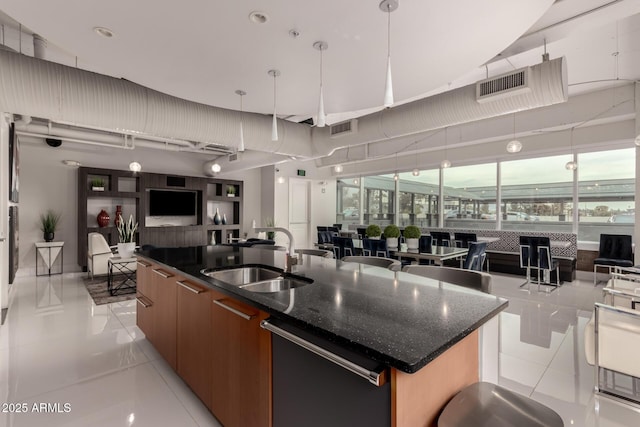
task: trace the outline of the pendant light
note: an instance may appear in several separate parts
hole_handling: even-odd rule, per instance
[[[268,71],[268,74],[273,77],[274,101],[273,115],[272,128],[272,132],[271,141],[277,141],[278,139],[277,118],[276,113],[276,78],[281,74],[279,70],[273,69]]]
[[[572,160],[568,162],[565,164],[565,168],[570,171],[572,171],[576,170],[578,166],[576,162],[573,159],[574,154],[573,147],[573,134],[574,128],[571,128],[570,137],[570,144],[571,150]]]
[[[240,96],[240,137],[237,151],[240,152],[246,151],[245,150],[243,132],[243,96],[246,95],[246,92],[242,90],[236,90],[235,93]]]
[[[141,164],[138,162],[134,161],[130,163],[129,166],[130,171],[135,172],[140,172],[142,167],[141,168]]]
[[[313,46],[315,49],[320,51],[320,89],[318,110],[317,127],[324,127],[326,123],[326,117],[324,108],[323,91],[323,51],[328,48],[328,44],[323,41],[318,41],[313,44]]]
[[[512,153],[517,153],[521,151],[522,147],[522,143],[516,139],[515,134],[515,118],[516,116],[514,112],[513,117],[513,139],[507,144],[506,148],[507,152]]]
[[[441,168],[447,168],[451,167],[451,162],[448,160],[447,155],[447,146],[448,128],[445,128],[445,153],[444,158],[441,162]]]
[[[391,46],[390,35],[390,20],[391,12],[395,11],[398,8],[399,4],[397,0],[383,0],[379,5],[380,10],[388,14],[388,26],[387,24],[388,35],[387,39],[388,45],[387,67],[386,74],[384,100],[383,106],[388,108],[392,106],[394,102],[392,82],[390,55]]]

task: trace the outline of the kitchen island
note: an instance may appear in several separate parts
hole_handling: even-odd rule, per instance
[[[139,253],[138,284],[138,324],[159,351],[225,425],[287,425],[297,422],[280,413],[279,393],[287,391],[287,368],[292,365],[292,376],[297,377],[305,372],[303,361],[299,373],[294,373],[292,362],[304,360],[259,325],[288,333],[357,365],[374,374],[373,385],[362,380],[362,387],[376,389],[374,402],[386,402],[379,415],[371,415],[381,425],[432,425],[443,406],[461,388],[478,380],[478,329],[508,305],[504,299],[417,276],[364,265],[311,256],[302,256],[291,272],[293,277],[311,283],[289,290],[270,293],[254,292],[202,274],[203,269],[228,269],[243,266],[263,266],[270,269],[285,269],[285,252],[226,246],[204,246],[188,248],[156,249]],[[318,401],[318,397],[310,385],[297,393],[324,411],[335,426],[342,421],[331,414],[332,403]],[[256,401],[247,398],[247,388],[235,389],[238,379],[234,375],[248,376]],[[262,407],[250,422],[236,413],[255,405]],[[359,400],[350,390],[354,407],[372,408],[371,402]],[[234,319],[225,317],[229,312],[254,323],[234,324]],[[318,415],[304,415],[308,426],[312,420],[322,424]],[[288,412],[302,411],[302,405],[291,405],[289,399]],[[224,396],[227,402],[220,408],[219,397]],[[336,394],[343,384],[335,384]]]

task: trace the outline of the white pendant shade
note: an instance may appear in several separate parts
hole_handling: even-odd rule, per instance
[[[134,161],[129,164],[129,167],[130,171],[136,172],[140,172],[141,170],[141,164],[137,162]]]
[[[507,152],[512,153],[516,153],[520,152],[522,148],[522,143],[517,140],[513,140],[508,143],[506,148]]]
[[[243,132],[243,124],[241,119],[240,126],[240,138],[238,147],[238,151],[241,152],[245,151],[244,141]]]
[[[415,176],[419,176],[420,174],[420,173],[419,169],[415,168],[414,170],[413,168],[412,175]]]
[[[444,168],[449,168],[451,166],[451,162],[450,161],[445,159],[441,163],[441,167]]]
[[[277,119],[275,111],[274,110],[272,125],[272,132],[271,139],[272,141],[276,141],[278,140],[278,136]]]
[[[323,90],[322,86],[320,86],[320,90],[319,103],[318,112],[317,127],[324,127],[326,124],[326,117],[324,109]]]
[[[390,107],[394,104],[393,87],[392,82],[391,67],[390,56],[388,57],[387,66],[386,81],[385,85],[384,106],[386,107]]]
[[[572,161],[570,161],[566,163],[565,166],[566,169],[571,171],[576,170],[578,166],[576,162]]]
[[[343,170],[343,166],[341,165],[336,165],[334,168],[335,172],[337,173],[341,173]]]

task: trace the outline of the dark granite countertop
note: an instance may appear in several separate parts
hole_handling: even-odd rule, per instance
[[[409,373],[417,371],[505,308],[508,303],[505,299],[418,276],[371,266],[306,255],[292,268],[292,274],[313,279],[313,283],[293,290],[274,293],[255,293],[220,282],[201,274],[203,268],[224,268],[243,265],[264,265],[284,268],[285,252],[226,246],[202,246],[187,248],[161,248],[138,253],[143,257],[176,269],[200,282],[269,313],[273,317],[285,321],[350,350],[363,354],[376,361]]]

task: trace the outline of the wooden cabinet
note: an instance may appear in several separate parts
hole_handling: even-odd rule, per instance
[[[139,260],[137,265],[136,278],[137,285],[136,292],[137,309],[136,314],[136,322],[138,326],[142,331],[150,342],[154,342],[154,334],[155,330],[154,323],[154,311],[155,287],[151,284],[152,276],[151,277],[153,264],[143,260]]]
[[[156,349],[173,369],[176,370],[177,353],[176,352],[176,323],[177,303],[176,305],[177,291],[176,276],[172,273],[163,268],[154,266],[152,269],[153,276],[152,285],[155,285],[155,294],[153,314],[154,326],[155,330],[150,341]]]
[[[211,323],[212,349],[212,395],[211,408],[213,413],[226,427],[245,426],[270,426],[272,422],[271,370],[271,334],[260,327],[260,322],[268,317],[267,314],[212,290]]]
[[[211,291],[201,285],[180,277],[176,275],[177,291],[177,372],[195,393],[207,406],[211,407],[212,374],[211,353]]]

